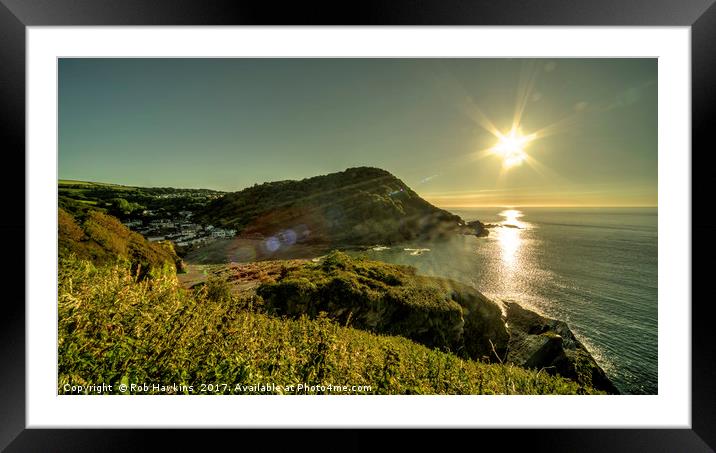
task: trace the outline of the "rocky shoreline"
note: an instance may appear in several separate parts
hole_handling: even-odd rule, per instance
[[[544,369],[547,373],[560,375],[611,394],[619,394],[619,392],[583,344],[578,340],[565,322],[541,316],[537,313],[526,309],[514,301],[504,301],[505,319],[510,335],[507,357],[505,361],[526,368]]]

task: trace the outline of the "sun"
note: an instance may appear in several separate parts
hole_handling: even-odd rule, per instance
[[[499,134],[497,143],[491,148],[491,152],[501,157],[505,168],[510,168],[522,164],[528,157],[525,151],[527,144],[535,138],[534,135],[522,135],[516,127],[506,134]]]

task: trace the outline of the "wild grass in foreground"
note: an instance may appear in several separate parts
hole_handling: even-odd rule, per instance
[[[265,393],[258,385],[354,385],[371,386],[365,393],[382,394],[559,394],[598,393],[566,379],[508,365],[484,363],[461,359],[451,354],[427,348],[404,338],[378,335],[342,326],[325,318],[282,319],[262,313],[260,297],[242,298],[234,297],[222,283],[212,280],[199,291],[189,291],[181,288],[172,272],[139,281],[131,274],[129,263],[97,267],[86,261],[71,257],[59,260],[59,370],[58,393],[68,393],[68,385],[113,385],[111,393],[120,393],[119,384],[157,384],[169,387],[145,393],[198,393],[202,384],[229,384],[218,393]],[[321,389],[304,388],[293,393],[322,393]],[[236,392],[237,385],[247,386]]]

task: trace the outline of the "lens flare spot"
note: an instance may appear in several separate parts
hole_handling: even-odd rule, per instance
[[[297,234],[294,230],[290,229],[289,229],[282,231],[279,235],[279,237],[280,241],[288,245],[292,245],[296,243],[297,238]]]
[[[271,252],[275,252],[279,249],[281,244],[280,243],[279,239],[276,237],[272,236],[267,239],[265,243],[266,249]]]

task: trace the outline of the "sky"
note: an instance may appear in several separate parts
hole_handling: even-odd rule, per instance
[[[59,178],[150,187],[208,188],[232,192],[265,181],[305,178],[358,166],[372,166],[388,170],[429,201],[441,207],[498,206],[657,206],[657,59],[193,59],[59,59]],[[497,151],[500,138],[515,129],[525,160],[510,167]]]

